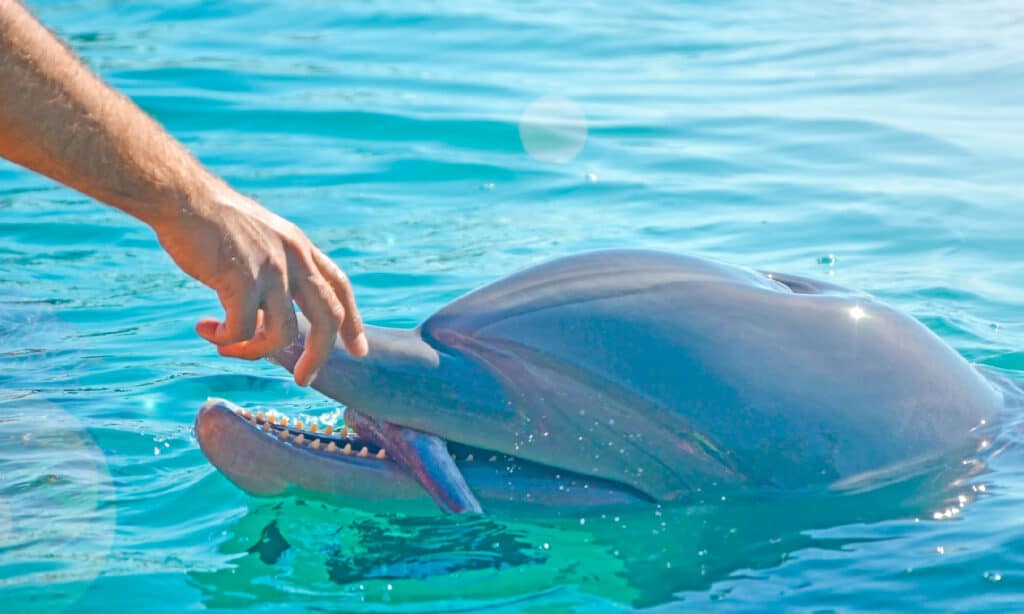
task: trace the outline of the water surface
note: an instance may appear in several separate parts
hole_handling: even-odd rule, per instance
[[[1014,2],[677,3],[446,3],[396,2],[131,3],[86,1],[29,3],[93,68],[135,100],[229,182],[295,222],[350,274],[368,322],[409,327],[476,285],[554,256],[601,247],[643,247],[694,253],[748,266],[822,277],[873,293],[922,320],[968,358],[1024,380],[1022,161],[1024,157],[1024,14]],[[334,419],[338,408],[268,364],[224,361],[191,331],[197,318],[220,313],[214,294],[179,273],[145,226],[17,167],[1,164],[0,186],[0,596],[19,610],[104,607],[178,611],[189,608],[425,611],[502,608],[512,610],[761,608],[1007,610],[1024,599],[1024,463],[1013,413],[984,472],[951,463],[882,490],[759,501],[707,501],[693,506],[551,522],[422,520],[336,509],[302,501],[249,499],[206,463],[190,429],[195,410],[207,396]],[[552,139],[538,138],[529,109],[560,108],[570,127]]]

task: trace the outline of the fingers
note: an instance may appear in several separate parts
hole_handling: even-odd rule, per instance
[[[262,358],[291,343],[297,336],[297,322],[290,297],[284,289],[279,287],[271,291],[265,299],[260,313],[259,324],[255,334],[252,338],[242,342],[225,346],[221,346],[217,349],[221,355],[248,360],[254,360]]]
[[[217,346],[221,355],[251,360],[261,358],[292,342],[297,334],[296,316],[292,303],[293,298],[310,323],[303,351],[293,369],[295,380],[301,386],[309,385],[316,373],[327,360],[339,336],[348,352],[356,357],[365,356],[369,350],[364,328],[348,278],[333,262],[317,250],[299,230],[290,224],[274,224],[283,251],[278,253],[282,258],[264,256],[265,260],[255,279],[244,273],[239,277],[247,281],[227,284],[233,289],[244,288],[233,292],[211,283],[217,290],[226,314],[223,323],[209,317],[197,323],[196,330],[199,335]],[[259,261],[259,249],[269,245],[257,241],[243,244],[256,251],[245,262]],[[288,262],[285,267],[272,266],[272,262]]]
[[[340,333],[346,348],[352,356],[363,357],[368,353],[369,349],[362,321],[348,277],[342,272],[338,266],[319,251],[313,250],[314,261],[320,272],[331,286],[336,297],[340,302],[344,310],[344,316],[340,329]]]
[[[226,314],[225,321],[221,323],[213,319],[204,319],[197,324],[196,331],[205,339],[219,346],[227,345],[251,339],[255,332],[257,324],[257,314],[260,302],[260,295],[255,292],[245,292],[241,293],[219,290],[218,294]]]
[[[195,330],[202,338],[212,343],[214,342],[213,338],[220,323],[217,319],[208,317],[200,320],[196,325]]]
[[[331,288],[319,274],[311,274],[304,280],[294,285],[293,297],[310,322],[310,328],[305,340],[304,351],[295,364],[293,371],[296,383],[302,386],[308,386],[321,366],[326,362],[335,343],[340,325],[344,318],[344,309]]]

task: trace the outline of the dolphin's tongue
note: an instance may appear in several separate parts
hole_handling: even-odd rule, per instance
[[[390,423],[378,420],[348,407],[345,411],[345,423],[355,429],[360,435],[387,449],[391,457],[415,476],[442,510],[457,513],[481,513],[482,509],[448,452],[445,442],[436,436]]]

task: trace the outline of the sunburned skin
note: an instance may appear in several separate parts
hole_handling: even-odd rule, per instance
[[[346,500],[369,498],[379,507],[409,498],[416,490],[446,512],[490,511],[494,490],[515,483],[504,475],[466,472],[473,464],[448,454],[458,448],[477,458],[508,458],[532,470],[531,490],[512,489],[519,505],[555,507],[561,479],[596,480],[603,486],[575,494],[602,506],[611,492],[616,503],[678,502],[710,489],[754,488],[791,489],[838,482],[928,459],[954,449],[977,447],[1004,404],[1003,393],[923,325],[862,293],[795,276],[760,272],[691,257],[637,250],[616,250],[569,256],[518,273],[456,300],[412,331],[367,327],[373,351],[364,359],[354,359],[338,348],[320,371],[312,387],[347,406],[361,438],[369,454],[382,447],[391,466],[387,475],[356,486],[344,480],[362,471],[312,455],[277,461],[268,452],[282,446],[281,440],[203,436],[208,418],[223,413],[226,401],[209,403],[197,419],[200,444],[213,463],[243,488],[255,493],[285,492],[291,484]],[[291,370],[301,349],[294,345],[275,354],[274,361]],[[332,482],[302,483],[316,467],[330,473]],[[232,433],[258,430],[240,421]],[[237,456],[244,456],[248,473],[239,473]],[[232,456],[235,445],[243,445],[247,452]],[[392,453],[392,445],[405,445],[402,454]]]

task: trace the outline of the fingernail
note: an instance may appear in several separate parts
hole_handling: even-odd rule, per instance
[[[365,356],[367,353],[368,355],[369,347],[367,338],[365,334],[361,332],[356,338],[354,342],[354,348],[356,356]]]
[[[309,377],[306,383],[306,387],[312,384],[315,380],[319,372],[319,370],[315,370]]]

